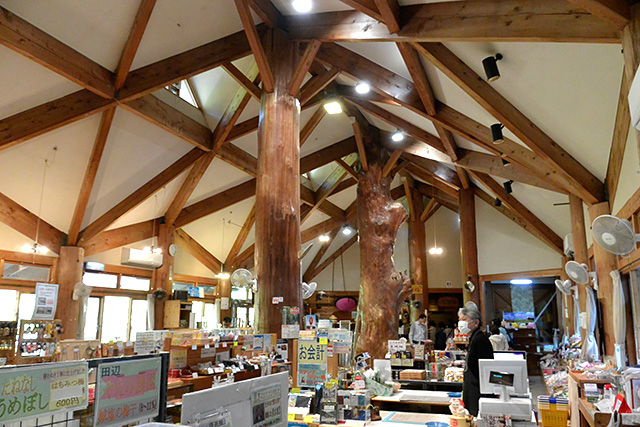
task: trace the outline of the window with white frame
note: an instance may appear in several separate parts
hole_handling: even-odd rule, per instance
[[[138,299],[125,296],[105,296],[103,297],[90,297],[87,302],[87,309],[83,335],[85,339],[99,339],[102,343],[107,343],[111,341],[131,341],[135,340],[136,333],[148,330],[148,303],[146,299]]]

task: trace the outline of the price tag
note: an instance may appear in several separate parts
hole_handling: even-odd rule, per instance
[[[293,413],[288,413],[288,421],[294,421],[295,419],[295,414]]]
[[[300,393],[301,391],[301,389],[299,388],[292,388],[291,393],[296,394],[296,393]]]
[[[326,338],[320,338],[319,340],[319,344],[324,345],[328,345],[328,339]]]
[[[205,346],[204,347],[205,349],[209,349],[210,347],[211,346],[207,343],[203,345]]]
[[[193,350],[197,350],[197,345],[193,344],[195,345],[192,345],[191,349]]]
[[[227,347],[227,343],[222,343],[223,348],[226,348]]]
[[[236,341],[234,341],[233,345],[235,348],[238,344],[238,342]]]

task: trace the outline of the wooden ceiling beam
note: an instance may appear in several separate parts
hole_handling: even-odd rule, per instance
[[[76,246],[81,227],[99,166],[115,113],[115,107],[107,110],[103,113],[98,131],[84,176],[69,230],[67,245],[71,246]]]
[[[624,28],[629,22],[631,18],[630,7],[628,2],[624,0],[568,0],[568,2],[590,13],[597,18],[613,26],[619,30],[623,30]]]
[[[255,25],[248,5],[246,0],[234,0],[241,21],[247,38],[261,75],[262,76],[263,86],[266,92],[270,93],[274,91],[275,81],[272,71],[267,58],[265,50],[262,44],[261,38]]]
[[[95,94],[88,90],[84,89],[0,120],[0,151],[9,148],[23,142],[105,110],[115,105],[115,101],[107,99]]]
[[[312,272],[308,273],[309,280],[311,280],[330,265],[352,246],[358,241],[358,235],[356,234],[352,237],[339,248],[334,252],[324,261],[315,268]]]
[[[619,96],[611,146],[609,156],[605,182],[607,186],[608,199],[611,207],[613,206],[617,192],[627,140],[630,128],[631,119],[628,101],[629,84],[625,73],[623,73]]]
[[[455,171],[434,160],[429,159],[406,152],[403,152],[402,157],[412,162],[415,166],[432,175],[437,179],[457,191],[462,187],[459,177]]]
[[[409,172],[405,170],[401,172],[401,176],[404,178],[403,183],[403,187],[407,205],[410,220],[413,221],[415,220],[417,215],[416,208],[412,194],[413,191],[418,191],[414,189],[415,181]]]
[[[255,202],[244,222],[242,227],[233,244],[225,260],[225,267],[230,269],[234,267],[236,258],[245,242],[252,228],[255,223],[255,207],[256,209]]]
[[[339,0],[343,3],[353,8],[357,11],[367,15],[373,18],[378,21],[382,22],[383,18],[378,9],[375,0]]]
[[[260,102],[262,91],[259,86],[259,81],[255,82],[259,72],[256,64],[254,64],[246,75],[230,62],[227,62],[221,65],[227,72],[246,92],[252,96],[259,102]]]
[[[301,219],[301,223],[308,219],[326,200],[335,190],[348,173],[341,167],[337,166],[327,177],[320,186],[314,193],[314,204],[309,212]],[[357,155],[353,153],[346,157],[347,164],[353,164],[357,159]],[[340,210],[341,215],[330,215],[333,216],[344,217],[344,212]]]
[[[322,42],[315,40],[308,44],[299,61],[289,85],[289,94],[294,97],[298,95],[304,79],[311,66],[320,47]]]
[[[115,73],[115,81],[114,85],[116,90],[119,90],[123,85],[129,72],[135,56],[157,0],[142,0],[139,7],[122,54]]]
[[[148,94],[176,82],[189,78],[227,63],[242,58],[251,54],[251,49],[244,31],[240,31],[225,37],[137,69],[129,73],[123,87],[119,92],[118,97],[122,103]],[[263,25],[258,25],[258,32],[263,33],[267,28]]]
[[[299,41],[318,40],[325,42],[361,42],[365,41],[410,42],[551,42],[596,43],[620,43],[620,31],[590,14],[561,1],[553,0],[486,0],[469,2],[439,2],[401,7],[399,17],[402,27],[395,35],[384,25],[385,19],[369,16],[366,10],[319,13],[308,16],[286,16],[284,27],[292,38]]]
[[[516,215],[523,221],[536,230],[536,231],[547,245],[560,254],[563,254],[563,239],[552,230],[542,221],[528,209],[511,194],[507,194],[501,185],[488,175],[478,172],[473,171],[469,173],[482,184],[486,187],[505,205]]]
[[[438,202],[434,199],[436,198],[431,198],[420,215],[420,221],[425,222],[435,213],[440,206]]]
[[[417,180],[414,183],[414,188],[424,196],[430,199],[434,199],[443,206],[454,212],[459,212],[459,203],[458,196],[453,192],[449,192],[449,190],[446,186],[442,187],[438,181],[432,180],[428,183]],[[418,179],[425,179],[425,175],[417,171],[410,166],[406,170],[411,172]]]
[[[402,43],[398,42],[396,45],[401,55],[413,81],[417,92],[421,99],[427,113],[433,115],[436,113],[436,103],[434,93],[425,69],[419,54],[410,43]]]
[[[605,197],[603,184],[587,169],[561,147],[530,120],[488,83],[441,43],[415,43],[414,47],[432,63],[456,83],[470,96],[519,138],[533,151],[559,169],[564,171],[581,198],[590,204],[602,201]]]
[[[349,164],[342,159],[341,158],[336,160],[336,163],[342,167],[351,177],[357,181],[359,179],[358,175],[353,166]]]
[[[321,246],[311,262],[305,271],[303,275],[303,281],[309,283],[313,277],[310,276],[318,265],[333,242],[333,241],[338,233],[339,229],[337,228],[327,234],[330,239],[326,242],[321,242]]]
[[[248,0],[249,5],[265,24],[270,28],[278,28],[282,16],[278,9],[274,6],[271,0]]]
[[[374,0],[377,8],[382,16],[384,22],[389,30],[389,32],[394,34],[399,32],[401,27],[400,22],[400,5],[398,4],[398,0]]]
[[[157,218],[114,229],[102,231],[94,237],[82,243],[80,246],[84,248],[85,257],[93,255],[128,245],[140,241],[154,237],[154,231],[157,236],[161,222],[161,218]]]
[[[354,137],[348,137],[343,140],[301,158],[300,163],[300,173],[303,174],[316,169],[326,164],[330,163],[346,156],[356,151],[356,143]]]
[[[400,157],[402,156],[403,152],[402,150],[396,150],[392,152],[391,151],[390,157],[387,161],[387,162],[383,168],[383,172],[381,176],[386,177],[390,175],[392,171],[394,171],[397,163]]]
[[[181,229],[176,229],[175,234],[175,238],[176,244],[180,246],[184,249],[211,271],[216,274],[220,272],[222,268],[222,262],[219,260],[185,231]]]
[[[300,90],[299,100],[302,106],[310,102],[312,98],[323,90],[337,78],[340,73],[340,69],[333,67],[312,78],[304,84]]]
[[[55,227],[20,205],[5,195],[0,192],[0,221],[27,237],[37,242],[40,246],[44,246],[54,253],[59,254],[61,246],[66,242],[66,235]]]
[[[33,60],[47,68],[78,84],[88,90],[105,98],[113,98],[115,93],[113,73],[77,51],[4,8],[0,6],[0,44],[16,52]]]
[[[161,188],[170,182],[183,172],[201,157],[204,153],[201,149],[194,148],[128,196],[89,225],[81,232],[79,242],[85,242],[95,236],[128,212],[146,200]]]
[[[313,114],[311,118],[306,122],[300,133],[300,146],[302,146],[310,136],[315,129],[319,124],[324,117],[326,113],[325,109],[321,104]]]
[[[337,194],[347,189],[357,185],[358,183],[357,179],[351,178],[347,178],[349,179],[345,179],[342,181],[340,183],[334,191],[333,194]]]

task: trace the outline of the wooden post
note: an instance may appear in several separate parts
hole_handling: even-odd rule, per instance
[[[417,191],[413,190],[409,193],[412,200],[411,206],[414,210],[411,214],[408,223],[409,227],[408,242],[409,246],[410,268],[413,300],[420,302],[420,307],[417,311],[420,313],[427,309],[428,301],[428,277],[426,247],[425,223],[420,220],[420,215],[424,208],[424,203],[421,194]]]
[[[398,230],[407,217],[406,211],[402,205],[393,201],[390,194],[391,176],[382,176],[386,160],[386,151],[379,140],[379,132],[372,132],[371,139],[364,145],[368,167],[366,171],[360,170],[357,193],[357,209],[359,232],[360,258],[360,285],[356,332],[355,354],[367,351],[373,359],[382,359],[387,351],[386,340],[398,338],[398,315],[402,303],[409,295],[411,291],[409,278],[405,278],[396,270],[394,262],[394,249]]]
[[[302,299],[300,281],[300,265],[298,255],[301,246],[300,229],[299,133],[300,102],[289,94],[288,87],[295,68],[295,45],[278,30],[273,30],[267,44],[267,54],[274,72],[275,86],[273,93],[263,92],[258,133],[258,169],[256,189],[255,263],[258,285],[256,310],[257,314],[257,330],[263,333],[281,333],[281,310],[283,306],[294,306],[302,309]],[[282,297],[284,302],[272,304],[273,297]]]
[[[84,325],[80,325],[78,321],[80,306],[80,300],[74,301],[72,298],[74,285],[82,280],[83,273],[84,253],[84,248],[68,246],[62,246],[57,265],[57,280],[59,285],[58,302],[56,313],[56,318],[62,320],[63,331],[60,337],[62,339],[80,339],[82,336]]]
[[[576,332],[574,329],[575,320],[574,311],[574,303],[573,296],[561,294],[563,295],[560,295],[562,303],[563,310],[562,315],[564,322],[565,327],[564,332],[568,338],[573,336]],[[562,267],[561,273],[560,280],[564,281],[570,279],[564,269],[564,265],[570,260],[568,257],[564,256],[562,258]]]
[[[231,302],[231,284],[229,279],[218,279],[219,293],[220,298],[226,298],[227,304],[228,304],[226,309],[222,309],[222,305],[220,311],[220,323],[222,323],[225,317],[232,317]]]
[[[476,302],[482,311],[480,296],[480,291],[481,285],[479,282],[478,257],[475,210],[475,198],[473,189],[460,189],[459,194],[460,206],[459,210],[460,216],[460,227],[463,279],[463,284],[470,280],[475,286],[475,290],[472,292],[463,291],[464,302],[471,301]]]
[[[613,326],[613,281],[609,273],[617,268],[616,256],[606,251],[598,244],[594,243],[593,248],[594,258],[598,281],[598,297],[601,309],[604,329],[604,342],[605,354],[609,356],[614,356],[614,343],[615,345]],[[592,222],[599,215],[610,214],[610,207],[607,201],[592,205],[589,209],[589,215]]]
[[[588,250],[586,240],[586,232],[584,216],[583,203],[581,199],[575,195],[569,194],[572,234],[574,249],[574,260],[579,263],[589,265],[588,254]],[[587,302],[586,286],[578,284],[579,312],[582,313],[586,312]],[[583,342],[586,338],[586,331],[580,324],[580,335]]]
[[[160,224],[158,228],[158,248],[162,249],[163,261],[163,265],[156,269],[153,277],[152,290],[163,289],[168,293],[168,299],[172,292],[172,282],[170,278],[171,272],[173,267],[174,257],[169,254],[169,247],[173,242],[175,229],[164,224]],[[156,300],[154,312],[154,329],[159,330],[164,329],[164,300]]]

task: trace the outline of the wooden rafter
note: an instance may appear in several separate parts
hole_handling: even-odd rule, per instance
[[[389,176],[391,172],[395,169],[397,162],[401,156],[402,156],[403,152],[402,150],[394,150],[390,155],[390,157],[385,165],[383,169],[383,177],[385,177]]]
[[[430,198],[434,198],[441,204],[451,210],[457,212],[459,205],[458,196],[459,198],[459,193],[431,177],[415,167],[414,165],[410,165],[405,169],[415,177],[414,186],[423,196]]]
[[[83,219],[89,200],[104,149],[115,113],[115,108],[110,108],[103,113],[98,131],[85,173],[70,226],[67,245],[71,246],[75,246],[77,242]]]
[[[628,99],[629,85],[625,74],[623,73],[622,80],[618,102],[611,146],[609,156],[605,182],[607,186],[608,199],[611,207],[613,206],[617,192],[623,160],[625,150],[631,121]]]
[[[400,53],[415,85],[417,91],[424,106],[427,113],[434,115],[436,112],[436,103],[434,94],[425,69],[418,53],[410,43],[399,43],[395,43]]]
[[[0,221],[29,238],[35,241],[40,245],[46,247],[54,253],[59,254],[61,246],[66,239],[66,235],[55,227],[20,205],[5,195],[0,192]]]
[[[300,173],[303,174],[311,171],[331,162],[344,157],[356,151],[356,143],[354,137],[349,137],[336,143],[315,152],[300,159]]]
[[[382,23],[384,19],[367,15],[367,11],[345,11],[314,14],[311,19],[307,16],[287,16],[285,27],[293,39],[302,41],[316,39],[325,42],[367,41],[446,42],[456,41],[487,42],[491,41],[600,43],[620,43],[620,30],[583,11],[579,10],[565,2],[554,0],[485,0],[469,2],[439,2],[401,7],[399,16],[403,27],[395,35]]]
[[[270,0],[248,0],[249,4],[254,11],[262,20],[266,24],[271,28],[277,28],[282,18],[280,13]]]
[[[420,221],[425,222],[437,211],[440,206],[440,204],[434,199],[436,198],[431,198],[420,215]]]
[[[351,177],[357,181],[358,179],[358,175],[356,171],[354,169],[352,165],[350,165],[340,158],[336,160],[336,164],[337,162]]]
[[[222,66],[234,80],[244,88],[246,92],[252,96],[260,102],[262,91],[255,80],[258,75],[258,69],[256,63],[249,71],[247,76],[230,62],[226,63],[222,64]]]
[[[320,47],[323,42],[317,41],[313,41],[308,44],[299,61],[289,85],[289,94],[292,96],[297,96],[299,92],[304,79],[311,66]]]
[[[98,95],[107,98],[112,98],[115,94],[113,73],[100,65],[4,8],[0,7],[0,44],[13,50],[29,58]]]
[[[505,205],[517,216],[526,223],[538,233],[540,238],[550,247],[560,254],[563,254],[563,239],[559,236],[520,202],[511,194],[507,194],[501,185],[488,175],[477,172],[469,172],[472,176],[485,186]]]
[[[400,31],[400,7],[397,0],[375,0],[376,5],[379,11],[382,16],[384,22],[387,26],[390,33],[396,33]]]
[[[461,183],[457,174],[455,171],[441,164],[440,162],[422,157],[417,156],[413,154],[405,152],[402,157],[412,162],[415,166],[432,175],[438,180],[451,187],[457,191],[461,187]]]
[[[337,166],[322,183],[316,191],[314,195],[314,205],[310,211],[302,218],[301,216],[301,222],[303,222],[311,216],[313,212],[319,208],[334,191],[347,174],[347,173],[341,166]],[[346,157],[346,164],[352,165],[357,159],[357,155],[354,153]],[[344,216],[344,214],[341,210],[342,216]]]
[[[418,191],[414,189],[415,185],[415,181],[409,172],[403,170],[400,175],[404,178],[403,183],[403,187],[406,200],[408,207],[410,221],[414,221],[418,213],[414,204],[414,200],[412,196],[412,192]]]
[[[183,248],[212,272],[219,273],[222,268],[222,263],[213,255],[182,229],[177,229],[175,232],[175,243]]]
[[[307,122],[302,129],[300,133],[300,146],[302,146],[310,136],[315,128],[319,125],[320,121],[325,117],[326,112],[325,108],[321,104],[316,110],[311,117]]]
[[[630,20],[631,16],[628,2],[624,0],[568,0],[568,2],[589,12],[596,17],[607,23],[612,25],[621,31]]]
[[[247,38],[261,75],[265,91],[269,93],[274,91],[275,83],[273,73],[270,66],[258,31],[253,21],[249,7],[246,0],[234,0]]]
[[[345,252],[355,243],[357,242],[358,238],[357,234],[352,237],[339,248],[334,252],[324,261],[316,267],[313,271],[308,274],[309,280],[313,279],[316,276],[330,265]]]
[[[162,219],[158,218],[114,229],[103,231],[87,241],[83,242],[80,246],[85,249],[85,256],[89,256],[109,250],[114,249],[154,237],[154,231],[157,236],[161,220]]]
[[[335,80],[340,73],[340,69],[333,67],[314,77],[301,87],[299,99],[302,106],[306,105],[315,96]]]
[[[176,194],[164,215],[165,223],[169,226],[173,226],[180,213],[185,206],[188,200],[214,159],[215,159],[216,153],[212,151],[205,154],[198,160],[194,164],[189,171],[185,180]]]
[[[114,86],[117,91],[123,86],[146,28],[157,0],[142,0],[139,7],[122,54],[115,73],[115,81]]]
[[[343,191],[356,185],[357,185],[358,181],[354,178],[350,178],[344,179],[336,188],[333,193],[333,194],[337,194]]]
[[[194,163],[205,153],[201,149],[194,148],[171,165],[132,193],[85,228],[80,235],[80,242],[85,242],[98,234],[125,214],[130,211],[153,195],[157,191],[170,182]]]
[[[414,47],[432,63],[456,83],[470,96],[517,136],[533,151],[559,169],[564,171],[573,188],[574,193],[590,204],[604,200],[604,186],[596,177],[547,135],[488,83],[441,43],[415,43]]]
[[[358,11],[367,15],[373,18],[378,21],[383,21],[383,18],[378,9],[376,5],[375,0],[339,0],[343,3],[353,8]]]
[[[245,221],[229,252],[225,261],[225,265],[228,269],[236,265],[235,261],[237,256],[245,242],[255,222],[255,203],[245,220]]]
[[[339,228],[337,228],[327,234],[329,240],[325,242],[321,242],[321,246],[311,262],[304,273],[303,278],[304,282],[308,282],[313,278],[309,276],[309,273],[313,273],[313,272],[320,262],[329,248],[338,233]]]

